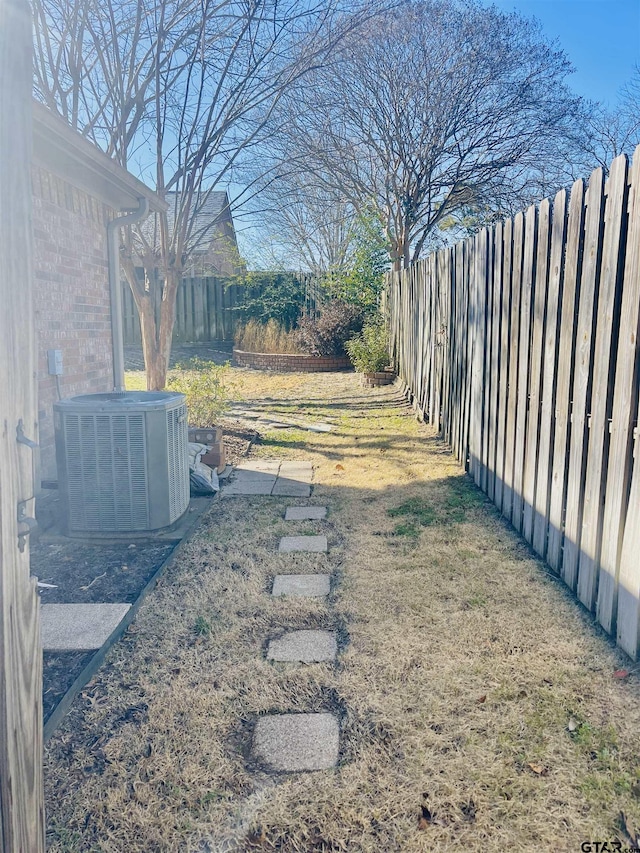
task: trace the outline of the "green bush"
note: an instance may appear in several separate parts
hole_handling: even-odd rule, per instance
[[[229,374],[229,364],[221,365],[198,358],[194,358],[177,366],[169,372],[166,389],[183,393],[186,398],[189,426],[205,428],[215,425],[227,410],[229,397],[231,389],[226,380]]]
[[[254,320],[263,325],[272,319],[287,332],[295,327],[305,305],[306,291],[304,283],[293,273],[248,272],[245,277],[237,282],[243,286],[241,303],[235,308],[243,322]]]
[[[381,371],[389,364],[388,338],[385,327],[382,321],[376,320],[365,324],[360,334],[354,337],[346,343],[346,349],[356,371],[360,373],[372,373]]]

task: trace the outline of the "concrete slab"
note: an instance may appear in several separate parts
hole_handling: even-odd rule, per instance
[[[302,482],[297,481],[285,478],[279,477],[273,487],[272,494],[279,497],[293,497],[297,498],[310,497],[311,493],[311,486]]]
[[[290,521],[315,520],[320,520],[326,518],[327,512],[327,507],[314,506],[304,507],[293,506],[291,507],[287,507],[285,514],[285,520]]]
[[[251,460],[246,460],[238,464],[235,470],[238,472],[254,472],[267,473],[277,475],[281,464],[280,460],[256,459]]]
[[[316,423],[307,426],[306,429],[313,432],[320,433],[327,433],[332,432],[334,428],[332,425],[324,423]]]
[[[339,749],[339,724],[337,718],[328,712],[314,714],[286,714],[263,717],[258,720],[255,727],[252,752],[255,758],[269,766],[274,771],[289,772],[312,771],[332,768],[337,764]]]
[[[278,639],[270,641],[266,657],[271,660],[286,662],[301,662],[308,663],[335,660],[337,653],[337,641],[334,633],[320,630],[300,630],[291,632]]]
[[[131,604],[119,603],[99,603],[97,604],[42,604],[41,609],[41,629],[43,649],[52,651],[91,650],[100,648],[130,609]]]
[[[281,476],[284,476],[298,479],[304,477],[311,477],[313,473],[313,466],[311,462],[299,461],[293,460],[295,461],[281,461],[279,472]]]
[[[326,552],[328,548],[327,536],[289,536],[281,538],[278,551],[284,553],[298,552],[319,553]]]
[[[293,574],[289,575],[276,575],[273,582],[272,597],[288,596],[295,597],[323,597],[329,594],[330,590],[330,575],[326,574],[316,574],[298,575]]]
[[[271,495],[272,490],[275,483],[275,478],[264,477],[261,479],[237,479],[224,485],[220,492],[221,497],[240,496],[254,496],[258,495],[267,496]]]

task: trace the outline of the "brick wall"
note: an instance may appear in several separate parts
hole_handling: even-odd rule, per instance
[[[59,377],[61,397],[113,390],[111,329],[106,237],[106,226],[110,212],[103,203],[39,167],[33,167],[34,307],[38,346],[38,371],[40,466],[39,479],[56,479],[53,415],[52,406],[58,395],[55,377],[48,374],[47,349],[62,350],[64,374]]]
[[[236,366],[241,367],[282,372],[330,372],[351,369],[351,363],[347,357],[318,357],[306,355],[258,353],[243,351],[233,348],[233,359]]]

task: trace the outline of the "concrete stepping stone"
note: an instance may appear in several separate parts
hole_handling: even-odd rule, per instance
[[[279,460],[252,460],[250,461],[245,461],[237,465],[235,471],[237,476],[241,476],[247,478],[268,475],[277,477],[281,464]]]
[[[90,603],[88,604],[45,604],[41,606],[41,632],[43,649],[49,651],[94,650],[101,647],[129,610],[132,605],[124,603]]]
[[[332,432],[334,428],[332,425],[324,423],[316,423],[307,426],[306,429],[309,431],[319,433],[327,433]]]
[[[311,493],[311,485],[292,479],[278,477],[273,487],[271,494],[278,497],[286,497],[303,498],[310,497]]]
[[[233,481],[225,484],[221,493],[222,497],[237,496],[253,496],[257,495],[270,496],[277,478],[264,475],[260,478],[237,478]]]
[[[329,769],[337,765],[339,750],[339,724],[337,718],[329,713],[315,713],[311,714],[286,714],[260,717],[255,726],[252,749],[254,757],[274,771],[289,772],[311,771]]]
[[[337,653],[337,641],[334,633],[320,630],[298,630],[286,634],[281,638],[269,641],[266,659],[284,662],[301,662],[308,663],[335,660]]]
[[[330,575],[326,574],[293,574],[289,575],[275,575],[272,590],[272,597],[288,596],[293,597],[323,597],[328,595],[330,591]]]
[[[328,548],[327,537],[320,535],[309,535],[307,536],[286,536],[281,538],[279,545],[279,552],[284,553],[300,552],[315,553],[327,552]]]
[[[279,472],[279,476],[285,478],[301,482],[311,483],[313,475],[313,467],[311,462],[289,461],[283,461],[280,466]]]
[[[291,507],[287,507],[285,514],[285,521],[321,520],[327,517],[327,507],[313,506],[306,507],[300,506],[293,506]]]

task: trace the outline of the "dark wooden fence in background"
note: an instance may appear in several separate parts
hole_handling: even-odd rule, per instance
[[[631,657],[638,658],[640,619],[640,445],[638,441],[640,297],[640,146],[630,169],[626,157],[616,158],[605,183],[602,170],[594,171],[587,186],[577,180],[568,198],[565,190],[518,215],[388,277],[387,300],[394,362],[419,412],[435,425],[479,486],[525,538]]]
[[[176,318],[173,335],[173,343],[232,342],[236,325],[242,317],[238,309],[247,290],[254,297],[261,286],[247,286],[231,282],[237,280],[223,277],[190,277],[182,280],[177,296],[176,309]],[[123,333],[125,345],[141,345],[141,337],[138,311],[128,284],[123,282],[122,298],[123,312]],[[283,273],[281,277],[293,276],[304,288],[304,300],[300,310],[307,316],[316,317],[322,300],[321,279],[311,273]],[[157,298],[156,317],[159,318],[160,287],[154,287],[153,292]]]
[[[195,277],[183,279],[178,291],[176,307],[176,320],[174,328],[173,341],[182,343],[215,342],[231,342],[238,317],[236,309],[241,297],[242,286],[230,285],[228,279],[219,277]],[[141,343],[140,327],[138,312],[129,285],[123,282],[123,332],[125,345],[136,345]],[[160,289],[156,287],[153,291],[160,300]],[[159,318],[159,300],[156,309],[156,314]]]

